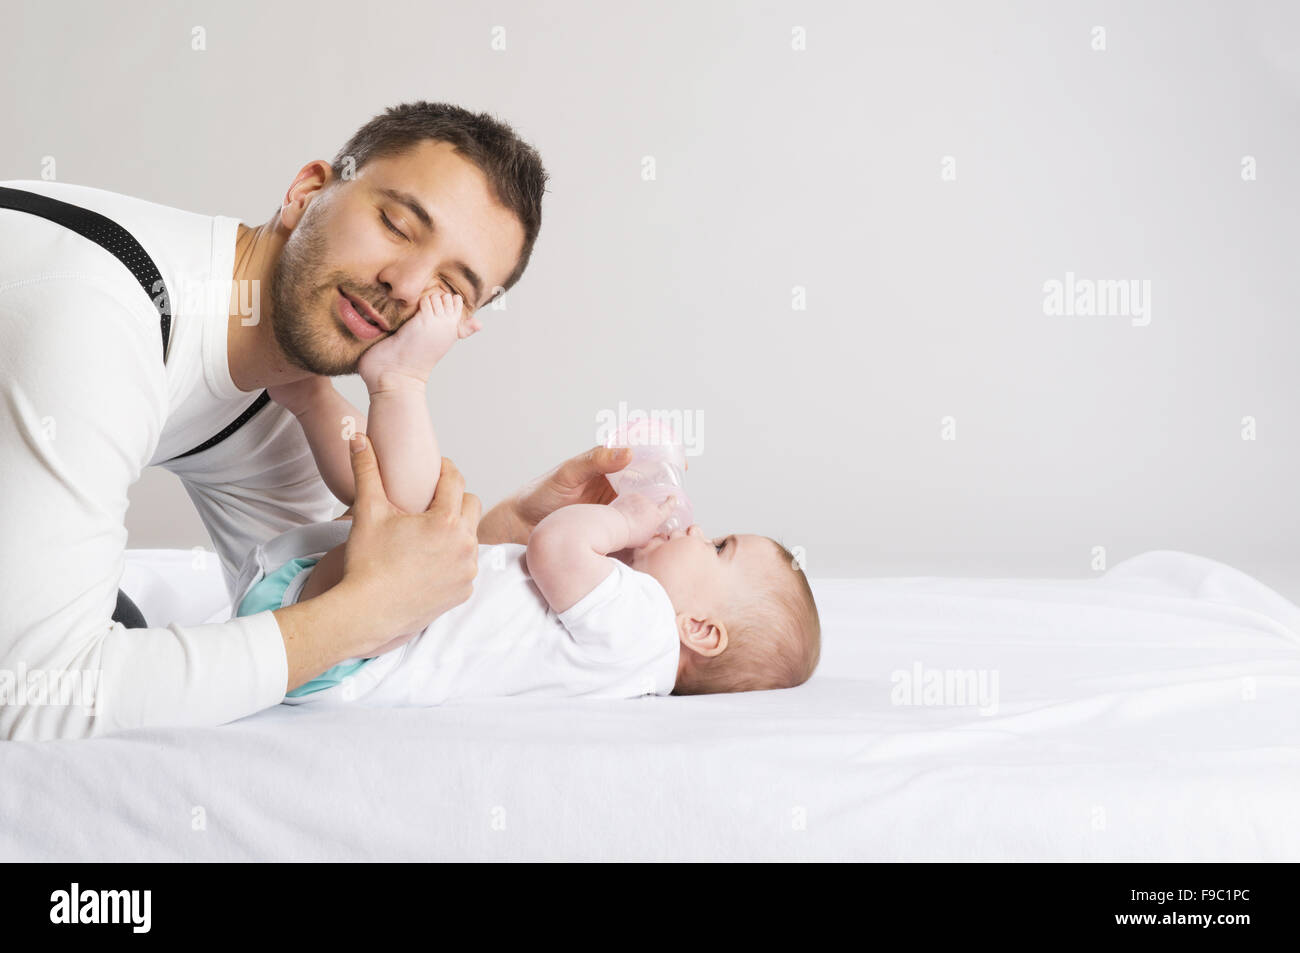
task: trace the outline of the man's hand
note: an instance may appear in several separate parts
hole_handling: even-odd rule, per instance
[[[358,372],[372,393],[394,379],[404,384],[412,380],[424,385],[435,366],[457,340],[469,337],[482,328],[478,318],[464,314],[460,295],[432,294],[421,299],[418,313],[398,327],[396,331],[372,345],[359,359]]]
[[[356,489],[351,531],[344,552],[343,580],[334,589],[343,589],[375,616],[372,630],[356,634],[360,643],[352,647],[352,654],[371,653],[402,634],[419,631],[444,612],[468,600],[478,568],[477,526],[482,505],[475,495],[464,492],[464,479],[451,461],[443,457],[436,493],[426,512],[407,514],[392,504],[386,495],[370,440],[358,434],[365,447],[351,455]]]
[[[493,508],[481,521],[479,539],[483,543],[510,542],[526,544],[533,530],[541,520],[559,508],[577,503],[607,504],[616,498],[616,494],[605,476],[625,468],[632,460],[632,449],[596,447],[569,460],[527,484],[522,489]]]

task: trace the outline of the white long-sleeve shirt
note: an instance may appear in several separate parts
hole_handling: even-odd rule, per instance
[[[154,628],[128,629],[111,621],[125,560],[127,491],[148,465],[163,465],[181,479],[212,539],[231,595],[239,567],[254,546],[294,526],[331,519],[340,508],[320,478],[301,429],[291,414],[272,402],[214,448],[166,463],[217,434],[260,395],[237,389],[228,371],[227,336],[237,224],[234,218],[194,214],[106,191],[45,181],[8,181],[0,185],[39,193],[107,215],[130,232],[155,262],[171,295],[172,323],[170,354],[164,366],[158,311],[131,272],[107,250],[64,226],[26,212],[0,208],[0,627],[0,739],[76,738],[145,725],[219,725],[277,703],[285,696],[287,663],[280,631],[271,612],[195,627],[149,620]]]

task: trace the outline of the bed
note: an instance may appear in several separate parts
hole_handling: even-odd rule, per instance
[[[814,579],[825,632],[821,668],[808,684],[792,691],[613,702],[503,699],[408,710],[279,706],[228,726],[207,729],[139,729],[90,741],[0,743],[0,860],[125,861],[180,860],[1022,860],[1171,861],[1300,860],[1300,608],[1248,576],[1220,563],[1185,553],[1151,551],[1088,580],[910,578]],[[132,550],[123,584],[151,622],[225,619],[229,610],[216,561],[184,551]]]

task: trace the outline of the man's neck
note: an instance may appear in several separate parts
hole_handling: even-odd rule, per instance
[[[308,376],[302,369],[288,363],[281,352],[273,331],[270,297],[270,279],[284,242],[277,231],[278,215],[268,223],[254,227],[238,224],[230,310],[228,318],[227,355],[230,375],[237,388],[246,393]]]

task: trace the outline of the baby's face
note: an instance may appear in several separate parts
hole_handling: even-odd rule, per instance
[[[738,601],[737,597],[755,585],[764,566],[772,561],[772,543],[765,537],[751,534],[710,537],[696,524],[687,529],[673,531],[667,538],[655,537],[643,546],[632,551],[629,566],[654,576],[666,590],[678,612],[719,612]]]

